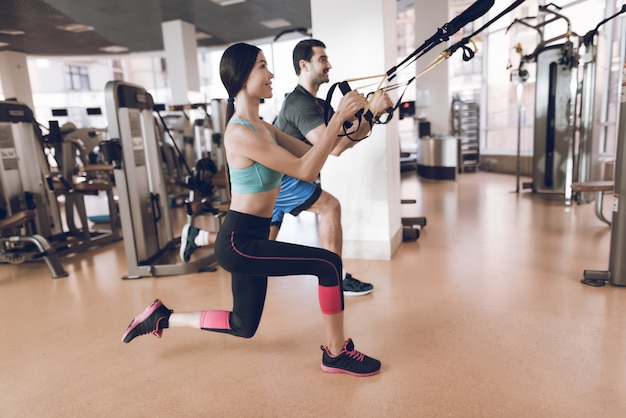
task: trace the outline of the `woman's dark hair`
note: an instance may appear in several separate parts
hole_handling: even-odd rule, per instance
[[[258,55],[261,50],[257,47],[246,43],[237,43],[228,47],[223,54],[220,63],[220,74],[221,80],[229,96],[227,108],[226,122],[227,124],[234,112],[234,106],[233,99],[243,87],[256,62]]]
[[[294,48],[292,57],[293,59],[293,64],[295,71],[296,75],[300,75],[300,70],[299,61],[304,60],[310,62],[313,55],[313,47],[319,47],[326,48],[325,44],[321,41],[314,39],[307,39],[299,42]]]

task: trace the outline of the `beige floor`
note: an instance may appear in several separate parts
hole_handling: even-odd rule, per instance
[[[350,273],[375,285],[372,295],[346,300],[346,328],[360,350],[383,360],[382,373],[369,379],[327,374],[319,370],[323,332],[313,277],[272,278],[266,308],[257,336],[248,340],[189,329],[166,330],[162,339],[141,337],[126,346],[119,338],[131,319],[157,296],[169,307],[179,311],[231,307],[229,276],[222,271],[174,277],[121,280],[126,268],[122,242],[61,260],[71,276],[53,280],[44,264],[0,265],[0,307],[3,320],[0,348],[0,417],[329,417],[626,417],[626,289],[610,286],[595,288],[579,283],[584,269],[608,269],[610,229],[595,218],[592,205],[566,207],[558,200],[526,192],[514,194],[515,177],[484,173],[465,173],[455,182],[420,181],[412,173],[403,175],[403,198],[418,198],[418,205],[402,205],[403,216],[426,214],[429,223],[417,242],[403,244],[392,261],[345,260]],[[313,223],[305,217],[290,225],[311,236]]]

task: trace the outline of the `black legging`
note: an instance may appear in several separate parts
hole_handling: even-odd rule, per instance
[[[340,313],[344,308],[342,284],[342,263],[339,255],[324,249],[268,240],[271,218],[263,218],[230,210],[227,214],[224,223],[220,229],[216,240],[215,251],[217,262],[232,275],[232,290],[234,302],[233,309],[228,318],[228,329],[208,327],[202,328],[225,332],[247,338],[252,337],[258,328],[264,305],[267,288],[267,277],[305,274],[317,276],[319,281],[319,301],[322,312],[326,314]]]

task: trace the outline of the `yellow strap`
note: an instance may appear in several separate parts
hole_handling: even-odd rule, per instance
[[[450,54],[448,50],[444,51],[434,60],[427,66],[418,74],[417,74],[416,78],[418,78],[425,74],[431,70],[439,64],[449,58]]]
[[[386,74],[379,74],[377,75],[367,76],[349,79],[344,80],[347,82],[351,82],[364,80],[381,77],[386,77]]]
[[[382,85],[387,79],[387,75],[385,74],[384,73],[383,77],[377,87],[372,96],[372,98],[370,102],[369,100],[364,110],[364,114],[368,112],[370,108],[371,104],[371,103],[378,92],[382,87]]]

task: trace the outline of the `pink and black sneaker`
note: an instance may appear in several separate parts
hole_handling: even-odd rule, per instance
[[[173,311],[168,309],[159,299],[155,299],[142,313],[134,318],[123,335],[121,340],[125,343],[130,343],[135,337],[151,333],[160,338],[161,338],[163,329],[168,327],[169,317]]]
[[[345,373],[353,376],[362,377],[370,376],[379,373],[381,366],[381,362],[360,352],[355,350],[353,341],[348,338],[341,352],[335,356],[331,355],[327,347],[320,346],[323,352],[323,356],[321,366],[322,370],[329,373]]]

